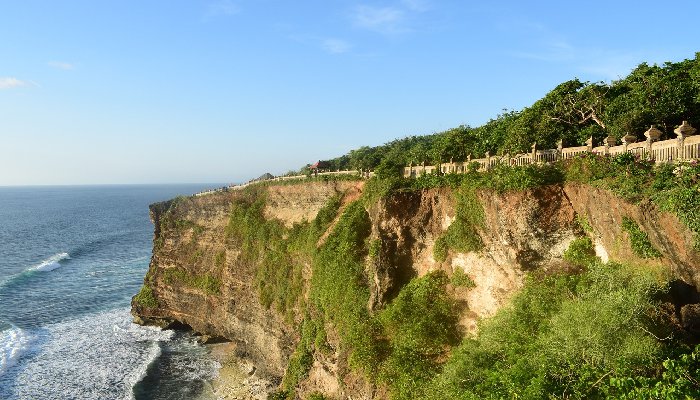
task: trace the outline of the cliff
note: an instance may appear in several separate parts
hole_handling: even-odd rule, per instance
[[[364,204],[370,222],[364,238],[370,244],[368,253],[362,255],[369,299],[366,306],[371,314],[389,304],[413,278],[443,270],[446,276],[467,275],[470,285],[447,284],[447,289],[458,305],[458,325],[463,336],[477,333],[477,321],[494,315],[523,286],[528,273],[547,274],[574,269],[562,256],[577,237],[587,236],[593,241],[597,255],[604,260],[623,260],[631,264],[669,271],[686,290],[675,299],[678,324],[694,330],[700,280],[700,253],[694,248],[693,235],[675,216],[658,210],[651,203],[631,204],[602,189],[587,185],[565,184],[501,193],[489,189],[475,192],[478,222],[469,226],[480,238],[473,252],[448,247],[439,257],[441,241],[460,216],[460,194],[449,188],[401,191]],[[279,384],[299,347],[301,322],[308,318],[306,305],[312,303],[309,292],[313,276],[312,259],[290,250],[290,259],[267,262],[250,255],[266,253],[266,243],[258,243],[262,252],[252,253],[233,217],[238,204],[261,202],[263,218],[276,224],[271,235],[284,240],[295,235],[297,227],[315,219],[335,199],[339,210],[314,241],[314,246],[322,245],[339,220],[344,208],[362,195],[364,181],[339,181],[290,184],[177,199],[149,207],[154,225],[154,251],[142,291],[132,302],[132,314],[142,323],[173,327],[186,326],[201,334],[235,342],[237,355],[253,362],[259,374]],[[352,368],[335,327],[327,321],[324,327],[328,351],[312,352],[308,371],[295,383],[296,395],[305,398],[312,392],[321,392],[334,398],[387,398],[386,389],[372,384]],[[261,293],[269,283],[261,279],[260,268],[270,268],[289,263],[289,274],[274,279],[299,279],[299,293],[284,300],[265,300]],[[646,259],[632,248],[629,230],[623,229],[623,220],[634,221],[660,256]]]

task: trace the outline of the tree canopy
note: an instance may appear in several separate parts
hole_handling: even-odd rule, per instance
[[[639,64],[627,77],[611,82],[583,82],[576,78],[562,83],[531,105],[519,111],[506,111],[479,127],[463,125],[441,132],[423,136],[410,136],[375,147],[361,147],[339,157],[328,160],[333,169],[372,169],[395,170],[397,166],[425,164],[453,161],[464,161],[470,155],[474,158],[482,158],[487,151],[493,154],[513,154],[527,151],[534,142],[540,148],[554,148],[560,139],[567,146],[582,145],[591,136],[597,144],[608,135],[620,139],[628,132],[640,136],[651,124],[663,131],[662,139],[673,137],[673,128],[685,120],[696,126],[700,126],[700,52],[692,59],[658,65]]]

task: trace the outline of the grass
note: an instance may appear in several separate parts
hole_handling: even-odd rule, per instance
[[[457,287],[472,288],[476,287],[475,282],[460,268],[456,268],[453,273],[453,274],[450,278],[450,282],[453,286]]]
[[[437,238],[434,247],[433,256],[435,260],[441,262],[445,261],[450,250],[464,253],[481,249],[484,246],[478,231],[484,224],[484,211],[474,188],[467,184],[465,184],[456,191],[457,200],[455,220],[450,225],[443,235]]]
[[[134,299],[137,303],[147,308],[157,308],[159,304],[153,293],[151,287],[145,284],[141,288],[139,292]]]
[[[574,265],[580,267],[584,267],[592,263],[596,260],[596,253],[592,242],[589,237],[581,237],[573,240],[563,255],[563,259]]]
[[[647,233],[643,231],[633,219],[625,216],[622,220],[622,229],[629,235],[630,244],[634,254],[642,258],[652,259],[661,257],[661,253],[654,247],[650,241]]]
[[[493,317],[480,323],[480,335],[475,338],[466,338],[453,350],[437,375],[427,384],[424,393],[417,398],[429,399],[444,398],[457,399],[512,398],[534,399],[547,398],[606,398],[610,376],[656,376],[657,366],[669,349],[666,344],[657,340],[652,333],[660,335],[665,326],[656,324],[647,315],[658,303],[659,295],[668,288],[653,275],[641,270],[614,263],[604,264],[593,261],[579,275],[557,275],[538,278],[530,277],[525,286],[510,302]]]
[[[198,289],[206,294],[215,295],[220,294],[221,284],[221,280],[207,273],[201,274],[194,274],[182,268],[171,268],[163,270],[164,281],[171,285],[178,283],[189,287]]]

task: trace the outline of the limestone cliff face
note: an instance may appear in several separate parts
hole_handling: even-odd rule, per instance
[[[203,196],[183,198],[151,205],[150,214],[155,226],[154,249],[145,283],[152,291],[159,305],[152,309],[132,300],[132,311],[137,321],[164,326],[187,326],[204,335],[235,341],[239,355],[252,361],[263,376],[279,379],[284,373],[288,358],[295,345],[295,332],[279,314],[265,308],[260,304],[255,283],[255,266],[239,260],[240,250],[226,240],[226,229],[233,200],[245,194],[237,191],[230,191]],[[351,191],[356,182],[319,183],[304,185],[272,187],[266,188],[267,205],[264,213],[289,225],[315,216],[331,197]],[[206,282],[219,282],[218,290],[207,290]]]
[[[378,308],[390,301],[411,278],[442,269],[449,275],[461,268],[477,285],[473,288],[449,288],[462,305],[461,323],[465,334],[475,333],[477,319],[494,315],[522,285],[528,271],[550,271],[568,267],[561,256],[575,237],[586,234],[593,239],[601,258],[640,264],[665,265],[686,282],[696,288],[700,283],[700,255],[693,246],[692,233],[673,215],[661,212],[650,204],[636,205],[625,203],[607,191],[583,185],[567,185],[504,193],[482,191],[477,194],[484,211],[485,222],[478,232],[484,245],[481,250],[464,254],[451,252],[445,261],[439,263],[432,257],[435,240],[445,232],[455,218],[456,199],[452,189],[438,189],[396,193],[369,206],[372,227],[371,240],[379,240],[381,245],[379,261],[367,262],[366,272],[371,291],[369,308]],[[225,240],[232,201],[243,193],[227,192],[151,205],[151,213],[155,226],[154,251],[145,284],[150,287],[158,305],[150,308],[133,301],[133,314],[146,323],[184,324],[201,333],[234,341],[240,355],[252,360],[260,372],[275,379],[281,379],[299,335],[281,315],[260,305],[255,282],[255,266],[239,260],[240,250]],[[345,203],[358,197],[362,189],[362,182],[315,183],[263,187],[266,199],[265,217],[278,219],[288,226],[303,220],[311,220],[332,196],[341,195]],[[308,377],[297,392],[302,396],[317,390],[339,398],[383,398],[384,394],[347,375],[340,354],[317,355]],[[622,216],[635,220],[663,256],[651,261],[636,257],[621,226]],[[587,220],[593,230],[585,233],[579,224],[582,219]],[[334,346],[334,333],[329,329],[329,343]],[[206,284],[212,281],[217,282],[213,289]],[[309,279],[310,269],[306,268],[305,279]]]

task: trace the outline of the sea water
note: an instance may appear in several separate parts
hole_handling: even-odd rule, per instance
[[[190,334],[134,325],[129,311],[130,299],[141,288],[151,255],[153,228],[149,220],[148,204],[220,185],[140,185],[134,186],[22,187],[0,187],[0,399],[206,399],[208,381],[215,376],[218,365]]]

